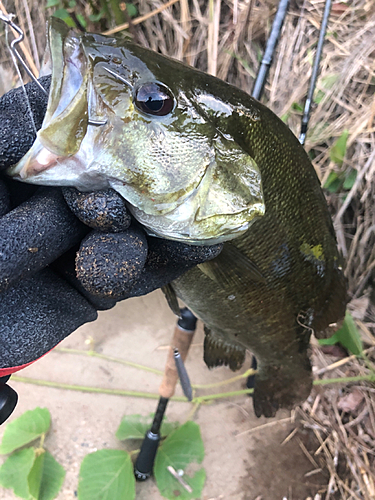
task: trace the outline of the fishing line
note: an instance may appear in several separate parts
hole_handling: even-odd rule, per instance
[[[24,37],[24,33],[20,27],[13,22],[14,14],[5,14],[0,9],[0,20],[5,23],[5,28],[6,42],[15,68],[20,81],[27,104],[28,111],[30,116],[35,135],[37,134],[37,130],[33,114],[21,72],[17,63],[20,62],[26,72],[29,76],[46,95],[47,92],[29,68],[18,51],[16,45],[23,41]],[[14,37],[13,41],[9,43],[9,26],[19,35],[18,38]]]

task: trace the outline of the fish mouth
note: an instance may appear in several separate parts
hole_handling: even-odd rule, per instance
[[[51,18],[48,25],[47,48],[44,64],[41,73],[45,75],[52,69],[51,85],[46,113],[43,122],[33,146],[18,164],[9,168],[7,174],[17,179],[33,183],[33,176],[41,180],[41,174],[58,163],[60,159],[72,156],[77,153],[86,134],[89,122],[88,115],[88,83],[87,70],[88,62],[79,36],[62,21],[56,18]]]
[[[43,147],[38,155],[33,159],[29,158],[23,165],[18,165],[9,169],[7,173],[20,180],[25,180],[29,178],[37,175],[47,170],[53,166],[58,162],[59,158],[58,156],[47,149]]]

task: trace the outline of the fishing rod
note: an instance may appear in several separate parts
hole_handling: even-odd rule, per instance
[[[279,40],[282,28],[288,9],[289,0],[280,0],[275,16],[262,60],[257,75],[252,93],[252,97],[258,100],[260,99],[263,93],[265,83],[272,63],[275,50]]]
[[[180,309],[180,317],[177,322],[170,348],[163,379],[159,389],[160,397],[151,428],[147,431],[141,447],[140,452],[135,463],[134,472],[135,476],[138,481],[144,481],[150,477],[152,473],[155,457],[161,437],[160,430],[169,400],[173,396],[178,379],[179,379],[184,393],[188,400],[192,401],[192,390],[189,378],[183,361],[185,360],[195,332],[197,319],[194,315],[188,308]]]
[[[137,480],[144,481],[151,476],[154,462],[160,440],[160,430],[169,399],[173,395],[178,375],[185,395],[191,400],[191,387],[182,359],[172,367],[170,363],[171,357],[176,355],[176,350],[172,348],[178,342],[177,337],[183,337],[184,330],[191,342],[195,329],[197,319],[189,309],[185,308],[181,312],[181,317],[178,321],[171,347],[163,381],[159,391],[160,397],[151,428],[146,434],[136,461],[134,471]],[[265,84],[287,12],[289,0],[280,0],[262,61],[258,71],[252,94],[253,97],[259,100],[263,93]],[[322,49],[332,0],[326,0],[325,6],[310,85],[305,106],[306,112],[303,116],[302,128],[306,136],[310,114],[311,104],[318,74]],[[254,387],[254,376],[248,376],[247,387]],[[257,368],[257,361],[253,356],[252,365],[253,370]],[[191,343],[184,351],[185,357]]]
[[[332,0],[326,0],[321,24],[319,36],[310,81],[310,85],[308,91],[305,103],[301,124],[301,130],[299,138],[300,143],[304,145],[311,112],[311,109],[317,78],[319,74],[321,57],[330,13],[331,10]]]
[[[280,0],[268,40],[266,46],[265,52],[259,68],[251,96],[258,100],[261,98],[271,65],[276,47],[279,40],[282,28],[287,12],[289,0]],[[304,145],[311,113],[311,109],[313,101],[313,97],[320,68],[320,64],[330,12],[332,4],[332,0],[326,0],[323,13],[317,45],[308,92],[305,101],[303,114],[301,122],[301,129],[299,139],[300,143]]]

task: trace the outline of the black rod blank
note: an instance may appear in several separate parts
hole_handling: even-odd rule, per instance
[[[134,468],[134,475],[138,481],[144,481],[149,478],[153,470],[153,466],[159,443],[161,438],[160,431],[163,419],[169,399],[167,398],[160,397],[151,428],[152,429],[148,430],[142,443],[141,449],[136,461]]]
[[[301,123],[301,130],[299,138],[300,143],[304,146],[308,126],[315,87],[320,68],[320,63],[324,42],[328,22],[331,9],[332,0],[326,0],[320,30],[319,37],[316,50],[309,87],[304,107],[304,110]]]
[[[274,52],[278,42],[285,17],[286,17],[289,1],[290,0],[280,0],[276,14],[272,25],[271,32],[268,39],[264,55],[258,71],[252,94],[255,99],[259,100],[263,92],[264,87],[273,58]]]

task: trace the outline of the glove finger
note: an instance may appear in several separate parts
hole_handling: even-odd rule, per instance
[[[97,317],[97,312],[77,291],[48,269],[44,269],[29,279],[21,281],[16,287],[11,287],[5,292],[1,294],[0,307],[1,324],[0,341],[0,376],[11,373],[36,360],[54,347],[67,336],[84,323],[94,321]]]
[[[125,201],[117,192],[112,189],[102,190],[87,193],[81,192],[74,188],[63,188],[62,191],[66,202],[75,215],[85,224],[94,229],[107,232],[122,232],[129,228],[131,222],[131,218],[126,208]]]
[[[144,295],[169,283],[196,265],[212,259],[221,252],[223,245],[219,244],[211,246],[200,246],[188,245],[178,242],[149,237],[148,242],[149,247],[147,260],[143,271],[134,285],[123,298],[126,298]]]
[[[105,233],[94,231],[82,241],[76,260],[76,269],[77,277],[86,290],[99,297],[108,297],[117,300],[121,300],[141,274],[147,257],[147,238],[141,230],[132,227],[123,233]]]
[[[10,195],[10,199],[11,209],[13,209],[26,201],[32,197],[39,189],[40,191],[40,186],[24,183],[19,182],[12,179],[4,176],[2,179],[8,190]]]
[[[9,192],[5,184],[1,181],[0,182],[0,217],[6,214],[10,209],[10,197]]]
[[[35,273],[46,266],[73,246],[77,244],[87,232],[87,227],[80,222],[68,208],[59,189],[42,189],[30,199],[13,210],[0,218],[0,292],[5,290],[12,284]]]
[[[14,89],[1,97],[0,102],[0,121],[1,125],[0,134],[0,170],[4,169],[16,163],[25,155],[32,145],[36,137],[36,131],[40,129],[42,124],[46,109],[48,100],[48,95],[41,90],[35,82],[25,85],[26,96],[22,87]],[[50,86],[51,76],[46,76],[39,80],[42,85],[48,92]]]
[[[79,280],[76,275],[75,264],[76,254],[80,247],[74,247],[52,263],[49,267],[53,269],[53,271],[68,282],[72,286],[81,293],[96,310],[107,310],[113,308],[117,301],[115,299],[108,297],[100,297],[87,291]]]

